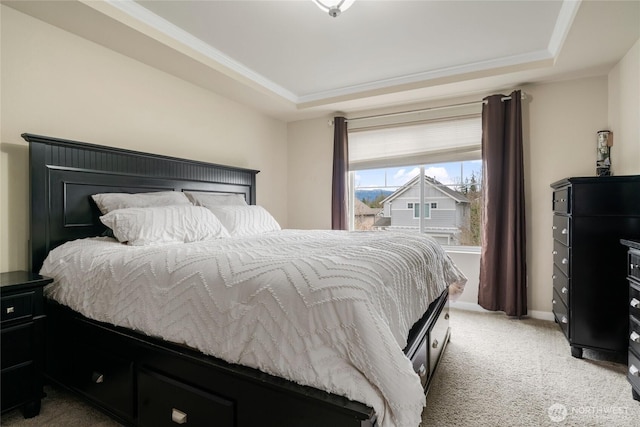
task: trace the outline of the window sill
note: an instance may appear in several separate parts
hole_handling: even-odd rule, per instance
[[[481,250],[481,246],[458,246],[442,245],[442,246],[445,250],[445,252],[450,253],[476,254],[480,254]]]

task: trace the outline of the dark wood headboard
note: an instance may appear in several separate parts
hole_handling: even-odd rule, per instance
[[[106,228],[99,220],[100,212],[90,196],[97,193],[115,192],[134,193],[158,191],[201,191],[243,194],[249,204],[256,204],[256,175],[258,171],[145,153],[25,133],[21,136],[30,144],[30,271],[38,272],[49,251],[66,241],[101,235]]]

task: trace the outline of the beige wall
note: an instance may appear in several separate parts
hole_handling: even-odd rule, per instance
[[[529,86],[523,88],[530,98],[523,106],[523,134],[525,145],[525,175],[526,197],[528,295],[530,311],[550,312],[552,295],[551,279],[552,271],[552,244],[551,183],[562,178],[574,176],[595,176],[596,148],[596,132],[607,127],[607,77],[603,76],[555,83]]]
[[[613,131],[614,137],[614,144],[612,148],[612,169],[615,175],[632,175],[640,173],[640,38],[623,58],[608,75],[609,105],[609,130]]]
[[[285,123],[267,117],[248,108],[33,18],[1,5],[1,62],[0,203],[0,271],[28,268],[28,147],[19,134],[26,132],[174,156],[258,169],[258,203],[266,207],[283,226],[287,226],[287,129]]]
[[[328,123],[333,117],[325,117],[317,119],[288,123],[288,164],[290,180],[288,186],[289,227],[299,229],[331,229],[332,162],[333,144],[333,127]]]

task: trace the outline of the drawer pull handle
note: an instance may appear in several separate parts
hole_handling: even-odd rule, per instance
[[[552,228],[554,230],[558,229],[557,228],[557,226],[553,225]]]
[[[568,231],[565,227],[561,232],[561,234],[565,235],[568,234]]]
[[[568,259],[564,258],[562,260],[562,264],[568,264]]]
[[[172,408],[172,421],[178,424],[186,424],[187,422],[187,414],[175,408]]]
[[[6,313],[9,314],[14,313],[15,311],[15,307],[13,306],[11,306],[6,308]]]
[[[634,308],[639,308],[640,306],[640,301],[638,299],[634,298],[633,297],[630,303],[630,306]]]
[[[630,336],[630,340],[637,343],[640,343],[640,334],[636,333],[638,332],[633,331]]]
[[[554,298],[552,301],[553,306],[554,305],[556,304],[556,300]]]
[[[634,269],[639,267],[640,265],[636,264],[630,263],[630,270],[634,270]]]
[[[562,316],[561,322],[565,324],[569,323],[568,322],[568,318],[566,316]]]
[[[103,383],[104,381],[104,375],[98,372],[93,372],[92,375],[92,381],[97,384]]]
[[[432,349],[433,347],[434,349],[438,348],[439,343],[437,339],[435,339],[432,345]]]
[[[552,277],[552,278],[554,281],[557,277],[557,275],[553,274]]]
[[[421,364],[421,365],[418,370],[418,373],[420,377],[424,377],[426,375],[427,371],[427,370],[424,364]]]
[[[553,250],[552,253],[552,255],[556,255],[559,253],[555,250]]]
[[[562,287],[561,292],[563,294],[564,294],[568,293],[568,289],[566,287]]]
[[[640,377],[640,371],[635,365],[631,364],[629,367],[629,371],[630,375],[638,377]]]

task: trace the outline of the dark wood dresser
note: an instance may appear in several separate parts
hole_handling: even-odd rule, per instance
[[[628,368],[627,377],[632,386],[632,395],[634,399],[640,401],[640,240],[636,241],[630,240],[621,240],[622,244],[628,247],[627,258],[627,274],[629,289],[628,297],[629,319],[628,341],[629,345],[628,350]]]
[[[0,274],[0,288],[1,310],[0,318],[1,372],[1,412],[5,412],[20,407],[25,418],[33,417],[39,414],[43,388],[44,332],[43,287],[52,281],[52,279],[24,271],[14,271]]]
[[[567,178],[553,183],[553,266],[553,314],[569,342],[573,357],[582,358],[583,348],[606,351],[626,352],[628,345],[628,287],[625,264],[625,248],[620,243],[620,239],[640,239],[640,176],[614,176],[610,177],[581,177]]]

